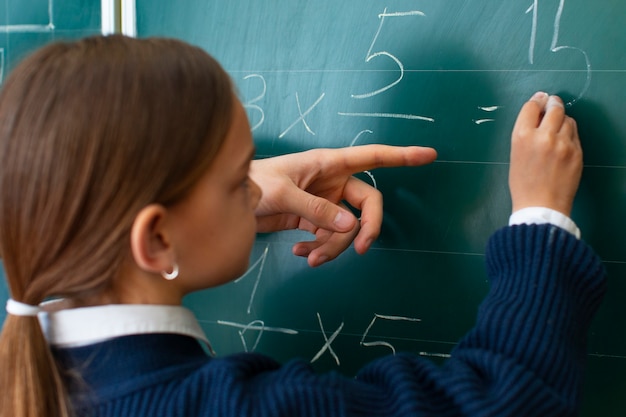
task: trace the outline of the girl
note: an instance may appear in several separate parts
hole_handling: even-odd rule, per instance
[[[235,97],[228,76],[212,58],[199,49],[175,40],[155,39],[140,40],[114,36],[49,45],[19,64],[5,83],[0,101],[0,246],[11,296],[0,341],[0,383],[2,416],[140,416],[473,415],[562,415],[575,412],[578,401],[586,330],[603,292],[604,274],[599,258],[573,234],[551,224],[509,226],[491,238],[487,258],[493,289],[484,302],[475,328],[463,339],[442,369],[417,357],[400,354],[381,359],[365,367],[353,380],[336,374],[316,375],[300,360],[282,366],[264,356],[248,353],[218,359],[206,355],[202,345],[208,343],[189,311],[180,306],[184,294],[228,282],[245,271],[256,232],[299,227],[316,233],[315,241],[297,243],[293,251],[315,266],[333,258],[354,240],[357,251],[364,252],[378,233],[382,211],[378,193],[349,175],[378,166],[419,165],[434,160],[433,149],[376,147],[315,151],[252,162],[254,147],[243,107]],[[568,217],[583,165],[576,127],[558,99],[539,93],[522,109],[514,132],[510,184],[514,208],[525,222],[545,222],[543,218],[576,232]],[[337,204],[344,199],[363,211],[361,225]],[[294,202],[295,196],[307,195],[306,203]],[[533,206],[540,206],[539,221],[535,217]]]

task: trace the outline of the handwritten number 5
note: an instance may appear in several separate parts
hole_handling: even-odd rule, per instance
[[[421,321],[421,319],[398,316],[375,314],[374,313],[374,317],[365,331],[360,341],[360,345],[366,347],[380,346],[384,346],[392,350],[392,355],[396,353],[395,347],[389,343],[384,341],[374,341],[366,342],[365,340],[369,333],[371,328],[378,319],[382,320],[399,321],[412,322],[416,323]]]
[[[376,33],[371,43],[365,59],[365,62],[369,63],[372,59],[384,56],[392,60],[398,67],[400,73],[397,79],[391,83],[381,88],[371,92],[360,94],[352,94],[351,96],[356,99],[362,99],[371,97],[381,93],[397,85],[404,77],[404,67],[401,61],[397,57],[386,51],[372,52],[375,44],[382,29],[386,17],[411,16],[417,15],[420,16],[425,16],[424,13],[417,11],[394,13],[387,13],[387,8],[385,8],[383,12],[379,16],[380,22]]]

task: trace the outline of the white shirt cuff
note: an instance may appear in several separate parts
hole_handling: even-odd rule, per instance
[[[509,219],[509,225],[530,224],[544,224],[548,223],[559,227],[574,235],[578,239],[580,239],[581,234],[579,229],[571,218],[555,210],[544,207],[528,207],[512,213]]]

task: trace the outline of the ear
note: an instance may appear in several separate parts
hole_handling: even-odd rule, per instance
[[[132,255],[135,262],[140,269],[153,273],[159,273],[170,268],[175,259],[169,235],[166,226],[167,209],[163,206],[158,204],[152,204],[145,207],[139,212],[134,221],[131,230],[130,242]]]

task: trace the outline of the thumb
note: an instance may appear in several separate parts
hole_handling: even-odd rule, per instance
[[[356,225],[357,219],[351,212],[323,198],[315,196],[299,189],[298,195],[291,199],[293,205],[290,210],[317,227],[336,232],[346,232],[352,229]]]

